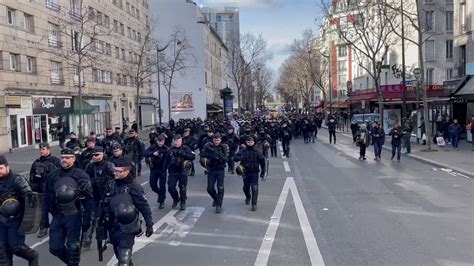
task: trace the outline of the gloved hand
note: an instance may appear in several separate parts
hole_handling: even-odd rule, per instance
[[[147,236],[145,237],[150,237],[153,233],[154,231],[152,226],[147,226],[145,235]]]

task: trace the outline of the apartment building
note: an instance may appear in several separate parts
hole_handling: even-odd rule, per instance
[[[186,52],[190,58],[186,58],[188,68],[174,75],[170,95],[171,113],[170,117],[176,120],[183,118],[203,118],[214,113],[223,113],[223,103],[220,97],[220,92],[228,83],[228,77],[226,71],[228,66],[226,54],[228,50],[223,40],[219,35],[209,24],[200,7],[190,0],[163,0],[151,2],[151,10],[159,19],[159,24],[155,33],[160,43],[165,44],[170,43],[169,47],[163,52],[169,58],[174,58],[176,51],[182,40],[172,40],[176,30],[180,28],[181,38],[186,38],[186,45],[190,46]],[[168,99],[167,91],[161,87],[159,93],[155,87],[155,95],[160,94],[164,112],[163,121],[168,121]]]
[[[102,1],[84,0],[50,0],[40,1],[18,0],[5,0],[0,3],[0,151],[35,145],[45,141],[49,142],[56,141],[58,128],[64,128],[66,132],[78,131],[80,113],[82,113],[82,132],[85,136],[90,130],[101,134],[106,126],[120,126],[131,123],[135,118],[135,112],[141,111],[151,116],[155,114],[149,82],[140,80],[144,85],[142,91],[141,108],[136,109],[136,75],[130,72],[137,63],[139,47],[147,31],[149,11],[147,0],[106,0]]]

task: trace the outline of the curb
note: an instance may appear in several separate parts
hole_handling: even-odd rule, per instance
[[[457,167],[450,166],[446,164],[436,161],[430,159],[424,158],[420,156],[412,154],[403,154],[404,157],[408,157],[420,162],[423,163],[440,168],[444,168],[451,169],[454,171],[466,176],[471,179],[474,179],[474,173]],[[336,132],[342,133],[339,135],[342,135],[348,138],[352,138],[343,132],[339,131]],[[386,146],[382,146],[382,149],[389,151],[391,151],[391,148]],[[326,129],[327,127],[322,126]]]

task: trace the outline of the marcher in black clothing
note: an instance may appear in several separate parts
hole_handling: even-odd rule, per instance
[[[391,143],[392,145],[392,155],[391,160],[393,160],[395,156],[396,152],[397,152],[397,158],[398,162],[400,162],[401,152],[401,141],[403,137],[402,129],[400,128],[398,124],[395,124],[394,128],[392,128],[388,135],[392,137]]]

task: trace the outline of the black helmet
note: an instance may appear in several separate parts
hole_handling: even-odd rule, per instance
[[[115,212],[115,216],[118,222],[123,225],[127,225],[130,224],[136,220],[138,214],[135,207],[132,205],[127,204],[123,203],[121,203],[116,207]]]
[[[5,200],[4,201],[1,206],[1,215],[8,219],[17,217],[21,212],[21,206],[19,202],[14,198],[9,198]]]

